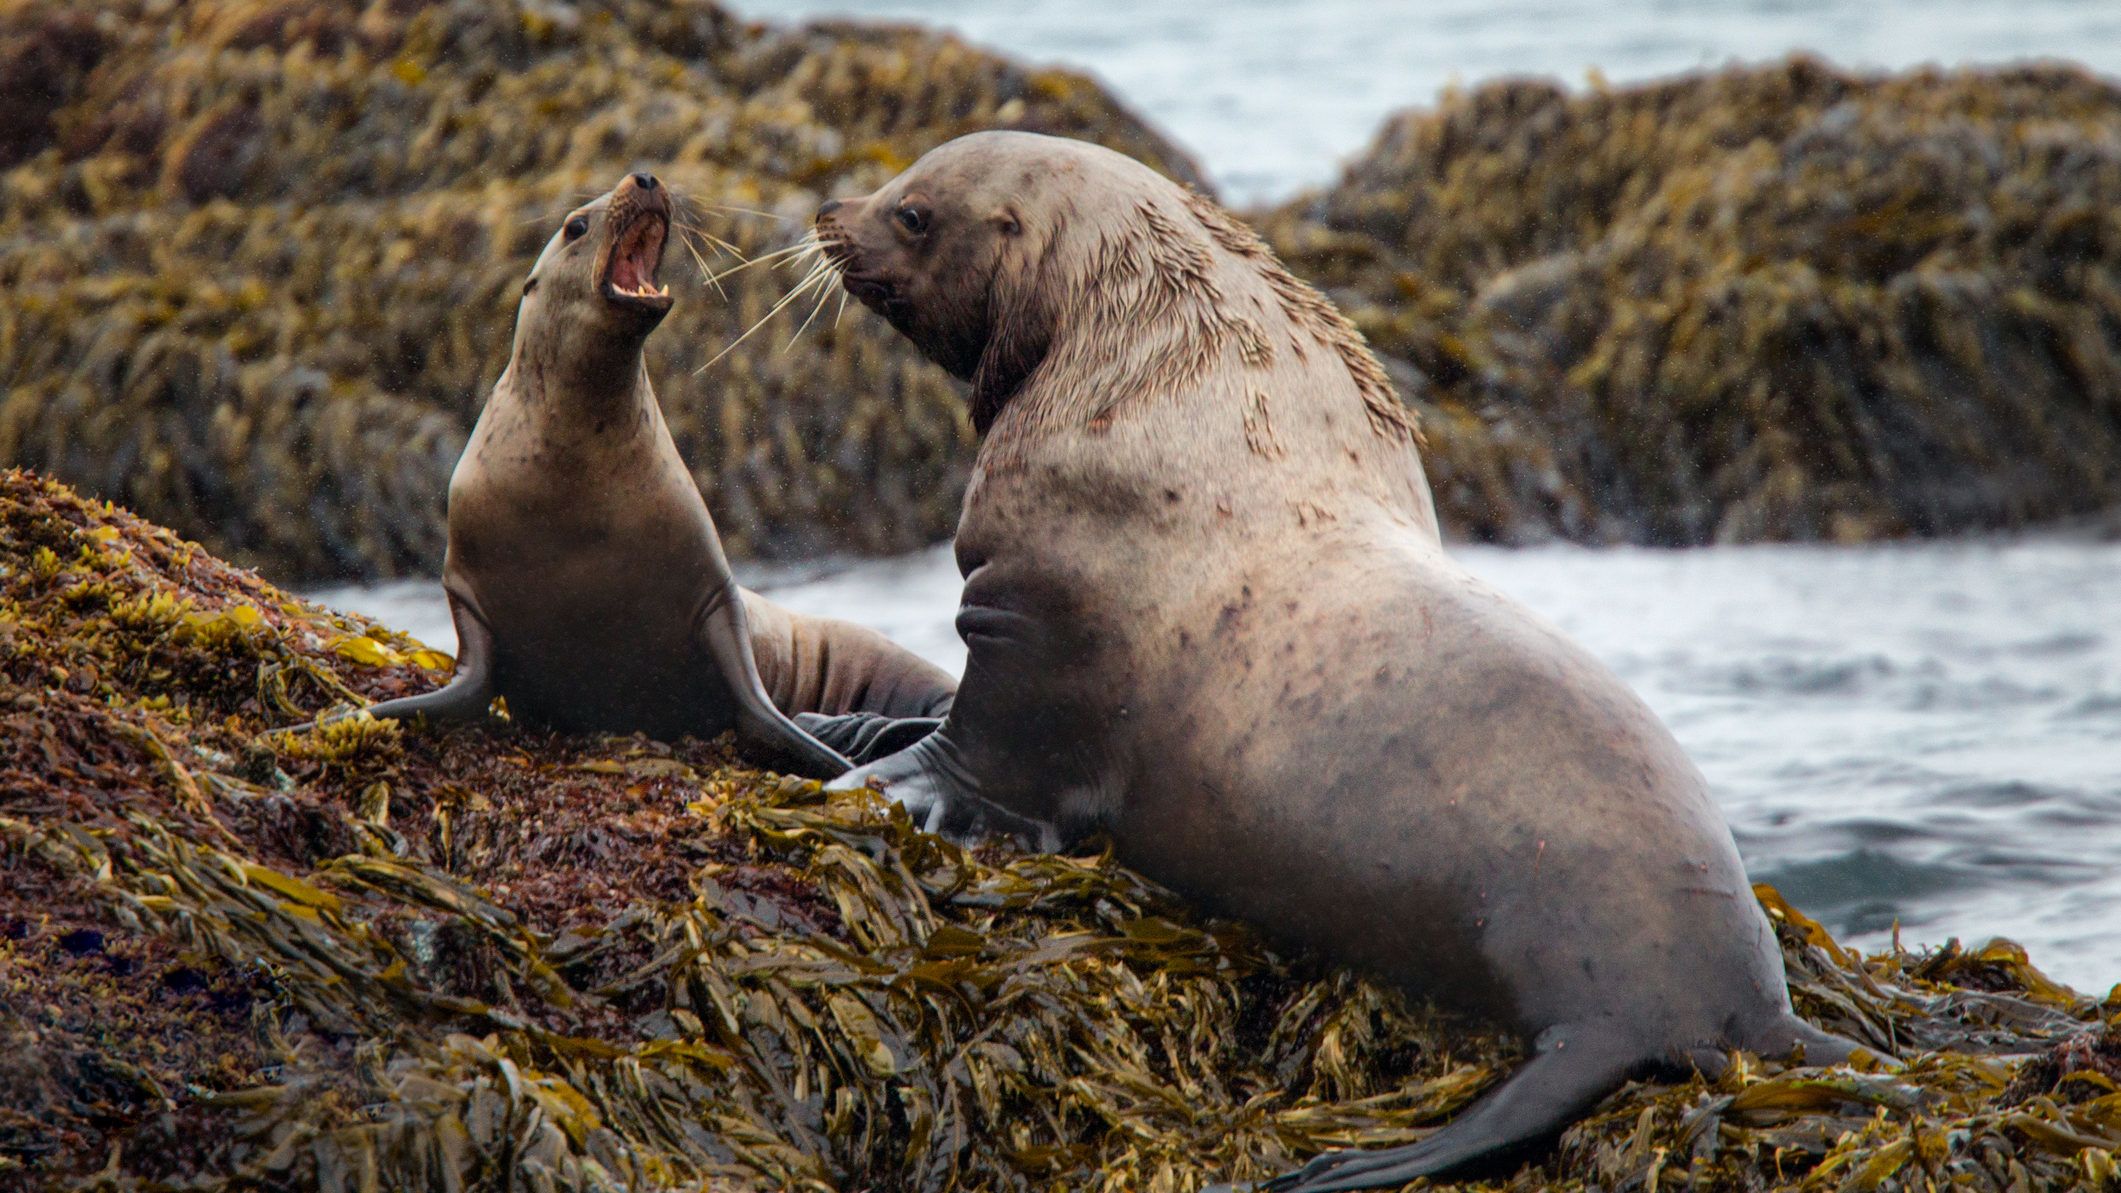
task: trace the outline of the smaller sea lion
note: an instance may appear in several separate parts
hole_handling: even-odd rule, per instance
[[[460,643],[455,674],[441,690],[372,706],[373,716],[451,721],[484,718],[497,694],[517,721],[556,729],[711,737],[732,729],[746,753],[808,777],[831,777],[849,768],[847,758],[790,720],[788,712],[814,713],[820,734],[869,750],[916,737],[934,722],[895,725],[896,718],[933,718],[948,709],[955,684],[944,672],[863,627],[784,611],[735,584],[709,512],[667,429],[644,365],[643,345],[673,305],[656,276],[670,228],[670,193],[651,174],[635,172],[607,194],[571,212],[543,251],[523,288],[512,353],[451,478],[443,583]]]

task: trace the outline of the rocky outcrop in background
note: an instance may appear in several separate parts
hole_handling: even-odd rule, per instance
[[[1262,221],[1289,264],[1337,298],[1426,406],[1438,502],[1462,534],[1512,541],[1547,535],[1674,545],[1754,540],[1857,540],[2023,526],[2121,505],[2121,87],[2066,65],[1874,77],[1801,60],[1577,94],[1547,82],[1498,82],[1394,118],[1333,189],[1292,202]]]
[[[0,0],[0,94],[20,98],[0,134],[0,461],[33,465],[136,507],[286,581],[436,570],[446,475],[506,355],[516,285],[564,210],[634,166],[652,166],[698,202],[697,228],[755,255],[792,241],[822,196],[872,188],[935,143],[976,128],[1017,127],[1095,139],[1197,182],[1194,164],[1081,74],[1031,68],[913,28],[749,25],[706,0],[372,0],[125,0],[89,8]],[[1693,543],[1771,539],[1857,540],[2031,525],[2121,504],[2121,89],[2068,66],[1866,77],[1801,60],[1579,94],[1545,82],[1498,82],[1395,117],[1335,186],[1254,217],[1298,272],[1331,291],[1370,337],[1427,427],[1431,476],[1448,529],[1462,538]],[[735,555],[900,551],[950,534],[973,444],[955,387],[866,311],[824,312],[791,348],[800,308],[703,371],[796,280],[765,266],[708,285],[681,258],[665,264],[681,302],[649,351],[666,412]]]
[[[600,0],[579,4],[301,0],[126,1],[89,7],[0,0],[0,97],[33,96],[0,134],[0,461],[33,465],[141,509],[284,580],[438,570],[447,476],[476,412],[507,359],[517,287],[567,209],[637,166],[652,167],[695,203],[694,224],[753,256],[795,241],[823,196],[873,189],[931,146],[968,131],[1004,126],[1095,139],[1193,181],[1195,166],[1080,74],[1029,69],[922,30],[836,25],[780,30],[746,23],[706,0]],[[703,374],[697,370],[760,318],[796,279],[766,267],[731,275],[714,288],[676,251],[663,268],[681,302],[650,344],[650,366],[672,428],[735,554],[905,550],[950,535],[972,440],[953,384],[866,312],[824,313],[792,349],[786,345],[807,309],[789,313]],[[701,241],[709,267],[736,263]]]

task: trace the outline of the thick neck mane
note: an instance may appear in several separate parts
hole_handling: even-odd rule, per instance
[[[1271,289],[1293,327],[1309,334],[1315,343],[1338,357],[1354,380],[1373,428],[1383,436],[1411,439],[1417,446],[1426,446],[1415,414],[1400,401],[1384,370],[1362,336],[1342,312],[1313,287],[1293,276],[1252,229],[1236,220],[1214,202],[1190,188],[1183,189],[1187,207],[1217,245],[1232,256],[1250,264]]]
[[[1041,267],[1044,299],[1056,307],[1045,316],[1055,330],[1044,358],[1024,388],[1037,387],[1039,411],[1025,411],[1029,422],[1051,427],[1067,423],[1099,429],[1134,405],[1196,388],[1234,351],[1243,367],[1267,369],[1284,343],[1300,358],[1319,348],[1347,371],[1377,436],[1423,445],[1415,415],[1399,399],[1383,369],[1353,325],[1318,291],[1291,275],[1255,233],[1199,193],[1158,178],[1118,210],[1073,217],[1091,229],[1060,227]]]

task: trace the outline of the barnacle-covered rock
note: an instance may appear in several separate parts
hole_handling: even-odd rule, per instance
[[[823,196],[873,188],[932,145],[974,128],[1015,127],[1097,139],[1193,181],[1196,167],[1082,75],[1019,66],[945,36],[904,28],[827,25],[787,29],[748,24],[707,0],[447,0],[349,5],[336,0],[122,0],[86,7],[0,0],[0,94],[10,98],[0,142],[0,461],[31,465],[148,512],[234,557],[289,579],[431,571],[439,566],[446,478],[473,417],[508,356],[517,286],[568,207],[635,167],[653,168],[687,198],[700,272],[678,254],[664,270],[683,301],[652,343],[651,366],[672,428],[737,554],[906,550],[951,532],[972,439],[951,384],[877,320],[822,314],[791,349],[806,302],[704,372],[796,279],[765,265],[706,284],[705,273],[737,264],[712,238],[754,256],[795,241]]]
[[[1856,540],[2026,525],[2121,505],[2121,85],[2064,65],[1862,76],[1803,59],[1576,94],[1539,80],[1494,83],[1393,118],[1337,185],[1262,217],[1270,239],[1296,270],[1332,291],[1379,349],[1412,365],[1414,398],[1430,407],[1431,471],[1447,521],[1464,533],[1507,541],[1544,535],[1668,544],[1774,539]]]
[[[0,1189],[218,1187],[352,1189],[1196,1189],[1211,1179],[1262,1175],[1329,1145],[1400,1143],[1466,1103],[1507,1069],[1511,1048],[1486,1029],[1444,1019],[1364,980],[1273,955],[1241,926],[1202,918],[1106,857],[960,848],[921,833],[877,798],[734,767],[717,744],[477,730],[428,733],[362,719],[285,732],[325,706],[432,686],[447,661],[397,633],[289,596],[133,515],[25,472],[0,472]],[[2047,1187],[2114,1179],[2121,1113],[2111,1062],[2118,1001],[2098,1002],[2048,981],[2012,944],[1857,957],[1764,887],[1803,1014],[1906,1057],[1905,1072],[1815,1070],[1746,1058],[1716,1082],[1636,1083],[1606,1099],[1550,1153],[1495,1181],[1513,1188]]]

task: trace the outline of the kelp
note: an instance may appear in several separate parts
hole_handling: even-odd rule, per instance
[[[699,370],[769,310],[793,279],[765,265],[706,282],[737,262],[708,237],[752,257],[792,241],[824,196],[871,190],[942,139],[982,128],[1021,128],[1096,139],[1196,183],[1192,161],[1082,74],[1020,65],[938,33],[844,22],[784,28],[745,22],[707,0],[369,0],[119,0],[90,7],[0,0],[0,380],[0,462],[33,466],[142,511],[284,581],[429,573],[439,567],[445,482],[473,417],[507,357],[516,287],[565,210],[631,168],[653,168],[689,197],[704,269],[677,253],[664,269],[681,303],[648,352],[669,422],[736,555],[901,551],[950,534],[975,442],[954,385],[867,311],[825,312],[791,345],[801,311]],[[1422,412],[1440,510],[1453,535],[1516,542],[1551,536],[1673,544],[1764,539],[1859,539],[2035,524],[2113,507],[2121,496],[2121,303],[2113,284],[2121,206],[2121,90],[2066,65],[1861,76],[1803,59],[1623,88],[1494,82],[1391,119],[1337,186],[1254,218],[1298,273],[1332,292],[1381,351],[1402,395]]]
[[[1020,66],[946,36],[906,28],[758,26],[706,0],[424,0],[117,1],[89,6],[0,0],[0,294],[0,462],[35,467],[141,511],[285,580],[429,573],[440,567],[445,484],[472,420],[508,358],[517,290],[568,209],[636,168],[654,169],[683,197],[699,263],[674,248],[663,270],[680,303],[650,345],[650,366],[670,425],[736,554],[906,550],[949,535],[973,441],[953,385],[877,319],[824,312],[793,346],[801,310],[699,371],[767,311],[793,278],[766,267],[705,279],[798,238],[824,197],[874,189],[930,146],[976,128],[1013,127],[1100,140],[1189,180],[1193,164],[1080,73]]]
[[[1324,1147],[1402,1142],[1445,1119],[1509,1069],[1516,1047],[1484,1026],[1447,1019],[1361,977],[1269,951],[1244,926],[1202,917],[1095,849],[1054,856],[941,841],[878,799],[738,767],[723,743],[548,735],[503,727],[432,732],[366,718],[295,730],[319,711],[432,686],[445,661],[400,633],[296,599],[131,514],[26,472],[0,473],[0,1048],[0,1188],[640,1189],[1195,1189],[1212,1179],[1265,1175]],[[1525,1167],[1486,1178],[1508,1188],[2039,1187],[2112,1180],[2121,1134],[2121,1009],[2050,982],[2010,943],[1858,957],[1763,887],[1806,1017],[1906,1058],[1905,1068],[1816,1069],[1742,1056],[1718,1081],[1638,1082],[1616,1093]]]
[[[2121,86],[2068,64],[1862,75],[1801,57],[1623,87],[1509,79],[1446,95],[1436,107],[1395,115],[1336,185],[1263,216],[1264,231],[1292,266],[1338,298],[1428,412],[1432,475],[1446,520],[1470,536],[1517,542],[1549,535],[1670,545],[1775,539],[1850,541],[2027,526],[2121,505]]]

